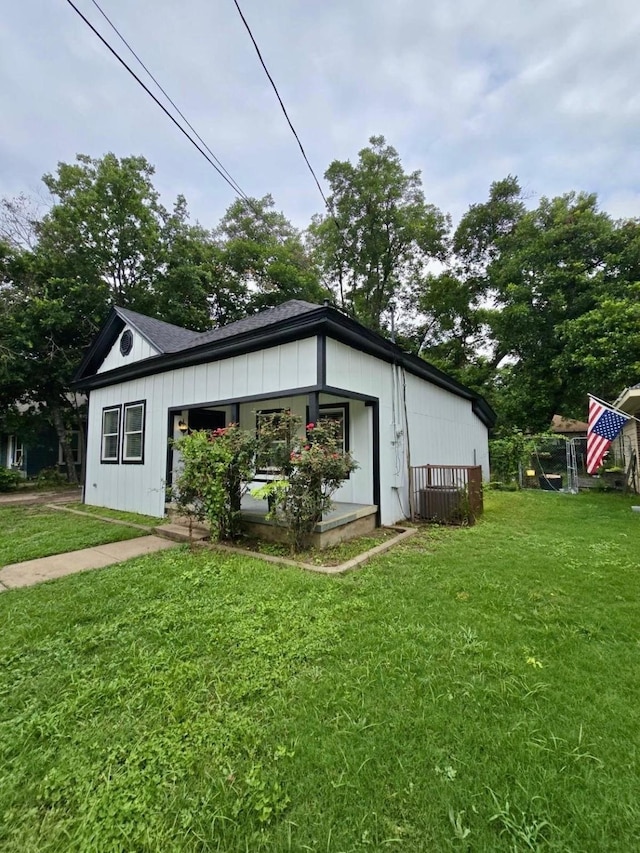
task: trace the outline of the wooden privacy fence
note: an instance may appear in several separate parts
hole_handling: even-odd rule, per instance
[[[410,501],[412,520],[428,520],[441,523],[462,524],[473,524],[478,516],[483,513],[482,466],[430,465],[410,467]]]

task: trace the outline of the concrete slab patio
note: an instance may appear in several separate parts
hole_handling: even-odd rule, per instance
[[[9,589],[28,586],[79,572],[109,566],[136,557],[164,549],[175,547],[176,543],[154,535],[102,545],[61,554],[8,565],[0,569],[0,592]]]

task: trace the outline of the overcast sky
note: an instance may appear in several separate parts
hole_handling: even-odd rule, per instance
[[[635,0],[287,0],[242,0],[241,5],[314,167],[320,178],[332,159],[354,159],[372,134],[382,134],[398,151],[406,170],[421,169],[426,198],[457,220],[471,203],[486,200],[489,184],[511,173],[518,176],[533,205],[541,195],[556,195],[573,189],[598,192],[601,206],[616,217],[640,215],[640,4]],[[39,192],[41,175],[81,152],[95,156],[143,154],[156,168],[155,184],[168,206],[179,192],[187,197],[192,217],[213,228],[234,197],[229,188],[100,43],[65,0],[20,0],[4,3],[0,23],[0,196]],[[100,4],[241,186],[252,197],[272,193],[278,208],[301,228],[323,204],[231,0],[103,0]],[[73,0],[128,61],[133,62],[90,0]]]

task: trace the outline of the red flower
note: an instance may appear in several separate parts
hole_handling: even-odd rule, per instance
[[[306,425],[306,429],[307,431],[311,431],[315,428],[315,424],[312,422]]]

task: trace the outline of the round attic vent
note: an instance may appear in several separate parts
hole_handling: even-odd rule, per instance
[[[132,334],[130,330],[125,330],[121,337],[120,342],[120,351],[123,356],[129,355],[133,345],[133,338]]]

